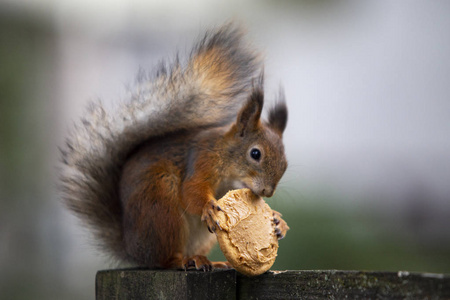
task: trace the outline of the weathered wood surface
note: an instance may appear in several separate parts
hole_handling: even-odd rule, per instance
[[[450,299],[450,275],[438,274],[395,272],[334,271],[336,270],[316,271],[271,271],[256,277],[247,277],[237,273],[233,270],[218,270],[211,272],[164,270],[119,269],[115,270],[98,271],[96,281],[96,300],[111,299]]]
[[[236,274],[234,270],[207,272],[194,271],[158,270],[121,269],[115,270],[98,271],[96,278],[96,300],[125,299],[226,299],[235,299],[236,295]]]
[[[405,272],[374,272],[352,271],[289,271],[287,272],[268,272],[259,277],[249,278],[238,276],[237,285],[237,293],[241,299],[450,299],[450,277],[439,274],[412,274]]]

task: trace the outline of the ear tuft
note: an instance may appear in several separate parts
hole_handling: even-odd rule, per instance
[[[243,137],[247,133],[252,131],[257,128],[260,121],[261,114],[264,102],[264,95],[262,86],[259,84],[253,86],[253,90],[246,103],[241,110],[238,115],[236,124],[238,131],[239,136]]]
[[[287,106],[285,100],[284,91],[280,88],[279,96],[276,104],[275,105],[269,112],[268,122],[269,126],[281,135],[282,135],[286,127],[287,123],[288,115],[288,111]]]

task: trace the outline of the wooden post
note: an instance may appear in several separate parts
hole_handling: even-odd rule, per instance
[[[113,299],[341,299],[345,298],[354,299],[450,299],[450,275],[438,274],[394,272],[337,271],[333,270],[319,271],[270,271],[256,277],[247,277],[237,273],[233,270],[218,270],[211,272],[167,270],[120,269],[116,270],[98,271],[96,279],[96,300]]]
[[[329,270],[325,271],[302,271],[268,272],[258,277],[250,278],[238,275],[237,286],[238,299],[364,299],[450,299],[450,277],[439,274],[420,274],[404,272],[375,272],[353,271],[340,271]]]
[[[125,299],[178,299],[182,300],[187,299],[235,299],[236,295],[236,273],[234,270],[216,271],[211,272],[167,270],[118,269],[114,270],[98,271],[96,278],[96,300]]]

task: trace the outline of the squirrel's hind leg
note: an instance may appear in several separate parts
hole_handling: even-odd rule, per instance
[[[194,255],[196,256],[189,257],[185,257],[182,261],[182,265],[185,270],[195,269],[196,270],[210,271],[214,269],[228,269],[232,268],[231,264],[230,263],[226,261],[222,262],[211,262],[209,259],[202,255]]]
[[[125,168],[121,182],[123,213],[123,229],[125,248],[127,253],[139,266],[151,268],[171,268],[179,266],[183,257],[183,252],[186,242],[186,222],[180,210],[177,189],[179,185],[179,178],[176,168],[167,161],[160,161],[144,168]],[[128,188],[132,186],[132,191]]]

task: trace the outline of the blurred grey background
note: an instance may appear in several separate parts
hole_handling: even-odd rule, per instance
[[[249,38],[266,56],[266,99],[272,99],[282,84],[291,113],[285,140],[290,166],[275,195],[268,203],[283,214],[291,229],[282,241],[274,269],[353,269],[450,273],[450,1],[326,1],[124,1],[0,0],[0,299],[94,299],[95,271],[113,266],[91,247],[87,233],[61,205],[56,189],[58,162],[58,146],[89,100],[100,98],[109,105],[122,101],[127,88],[132,85],[139,68],[150,69],[162,59],[171,59],[177,52],[186,53],[194,40],[208,28],[235,18],[247,28]],[[220,258],[220,251],[216,248],[211,257]]]

